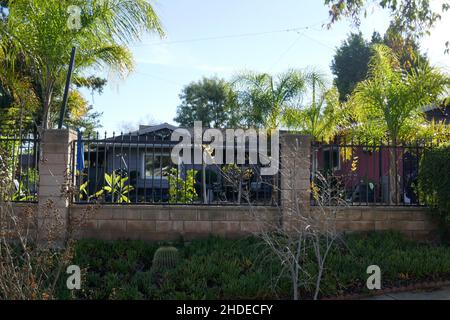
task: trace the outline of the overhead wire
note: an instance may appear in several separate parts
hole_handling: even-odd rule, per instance
[[[148,43],[141,43],[132,46],[135,47],[153,46],[160,45],[168,45],[186,43],[200,42],[205,41],[218,40],[238,38],[246,37],[259,36],[277,33],[293,32],[297,32],[310,29],[324,23],[324,21],[323,21],[307,26],[298,27],[268,31],[248,33],[236,34],[218,36],[204,37],[199,38],[185,39],[169,41],[163,41]]]

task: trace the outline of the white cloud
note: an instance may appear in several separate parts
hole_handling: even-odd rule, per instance
[[[177,68],[181,68],[194,69],[207,72],[218,73],[231,73],[235,68],[228,66],[207,64],[199,62],[188,50],[176,51],[170,46],[162,44],[157,44],[143,48],[141,47],[135,49],[136,62],[139,64],[152,65],[156,65]]]
[[[147,47],[143,48],[141,47],[135,49],[134,53],[136,57],[136,62],[140,64],[168,65],[171,65],[176,60],[169,47],[165,45],[155,45]]]

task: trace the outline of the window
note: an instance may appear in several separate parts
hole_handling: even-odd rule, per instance
[[[339,147],[327,147],[323,149],[324,165],[324,169],[327,170],[332,170],[330,169],[336,170],[340,170],[340,166]]]
[[[162,153],[157,153],[153,154],[151,153],[149,154],[144,154],[143,161],[143,170],[145,173],[145,178],[166,178],[165,175],[170,169],[172,166],[172,162],[170,154]]]

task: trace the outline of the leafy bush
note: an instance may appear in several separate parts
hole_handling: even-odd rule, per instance
[[[322,293],[326,295],[334,295],[349,292],[369,292],[365,284],[368,276],[365,271],[369,265],[378,265],[381,270],[383,288],[403,285],[415,282],[434,280],[441,278],[450,278],[450,247],[444,246],[437,246],[430,244],[423,244],[407,240],[398,232],[374,232],[372,233],[350,234],[346,236],[343,244],[331,252],[328,261],[322,287]]]
[[[441,219],[442,220],[445,234],[450,237],[450,143],[425,151],[420,162],[419,175],[419,191],[422,199],[434,212],[438,214]]]
[[[156,244],[148,244],[141,241],[124,241],[108,242],[97,240],[79,240],[76,245],[72,264],[80,266],[83,271],[82,280],[82,290],[76,293],[78,298],[85,299],[120,299],[133,295],[132,289],[123,287],[126,284],[142,288],[142,274],[151,269],[153,256],[158,247]],[[62,286],[61,293],[61,297],[67,297],[66,288]],[[145,291],[141,291],[144,295],[141,298],[145,297]]]
[[[147,244],[140,241],[122,241],[107,243],[102,241],[82,240],[77,243],[73,263],[78,265],[83,269],[82,289],[72,297],[64,285],[60,286],[59,298],[98,299],[277,299],[287,299],[291,296],[291,285],[283,267],[261,240],[253,237],[237,240],[232,240],[214,237],[204,240],[197,240],[187,244],[176,244],[179,254],[179,264],[163,273],[152,272],[152,259],[158,247],[154,244]],[[382,287],[398,286],[420,281],[435,280],[442,278],[450,279],[450,247],[416,243],[405,239],[401,234],[393,232],[354,234],[345,236],[343,243],[338,245],[330,252],[322,282],[321,296],[336,295],[366,291],[367,267],[374,264],[381,268],[382,276]],[[302,292],[302,298],[311,298],[313,287],[312,286],[310,291]],[[305,265],[311,272],[315,272],[316,265],[312,262]]]
[[[199,197],[195,189],[195,176],[197,171],[193,170],[187,170],[185,175],[185,179],[182,179],[180,173],[177,169],[173,168],[168,172],[169,190],[169,203],[181,203],[185,204],[192,203]]]

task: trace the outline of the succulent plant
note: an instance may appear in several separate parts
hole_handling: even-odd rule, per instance
[[[159,272],[168,270],[173,269],[177,265],[179,258],[178,250],[174,247],[169,247],[161,247],[157,249],[154,255],[153,260],[152,267],[152,271]]]

